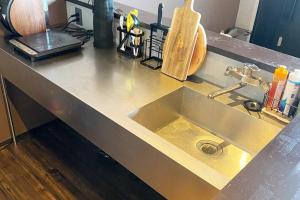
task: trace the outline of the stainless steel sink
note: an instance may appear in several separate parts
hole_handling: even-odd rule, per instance
[[[135,121],[200,161],[217,171],[225,177],[231,179],[237,175],[279,132],[279,128],[264,121],[258,119],[231,107],[211,99],[187,87],[183,87],[178,90],[159,99],[141,108],[130,114],[130,117]]]

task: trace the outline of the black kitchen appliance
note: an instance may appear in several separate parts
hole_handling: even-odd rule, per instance
[[[73,37],[67,33],[60,31],[50,30],[43,33],[34,34],[29,36],[19,37],[14,38],[7,41],[13,46],[15,50],[28,57],[33,61],[64,53],[73,50],[80,49],[83,44],[81,40]]]
[[[94,3],[93,15],[94,35],[94,47],[102,49],[113,48],[113,29],[112,31],[114,14],[113,11],[113,0],[95,0]]]

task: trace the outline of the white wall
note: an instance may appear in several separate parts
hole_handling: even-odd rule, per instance
[[[236,19],[238,11],[239,5],[240,0],[195,0],[194,9],[202,14],[201,22],[205,28],[212,31],[219,32],[222,30],[226,30],[235,26]],[[115,8],[120,8],[127,12],[133,8],[145,11],[140,15],[140,19],[144,22],[148,23],[152,23],[156,21],[157,8],[160,2],[164,2],[165,6],[164,13],[164,24],[169,26],[173,14],[174,8],[179,7],[183,5],[184,0],[149,0],[145,1],[137,0],[114,0]],[[74,9],[75,5],[67,1],[68,15],[74,14]],[[90,27],[92,19],[90,18],[85,27]],[[92,16],[90,11],[83,11],[88,13],[87,18]],[[86,2],[89,0],[80,0]],[[85,16],[83,21],[85,25]]]
[[[222,30],[226,30],[235,26],[236,19],[240,0],[194,0],[194,7],[195,11],[200,12],[202,16],[201,21],[205,28],[212,31],[219,32]],[[149,0],[145,1],[137,0],[114,0],[115,4],[124,5],[146,11],[146,12],[151,13],[157,15],[157,8],[160,2],[162,2],[165,4],[164,13],[164,18],[172,19],[174,8],[183,6],[184,0]],[[146,20],[147,23],[154,22],[152,18],[150,22]]]
[[[236,27],[237,27],[252,31],[253,29],[254,24],[256,16],[259,3],[259,0],[240,0],[240,4],[238,14],[236,23]]]
[[[173,14],[173,10],[177,7],[179,7],[182,5],[183,5],[184,0],[148,0],[144,1],[138,0],[114,0],[114,2],[115,2],[138,8],[139,10],[143,10],[154,14],[157,14],[157,11],[159,3],[163,2],[165,6],[164,13],[165,11],[164,16],[170,18],[171,18]],[[195,5],[197,4],[197,0],[195,1]]]

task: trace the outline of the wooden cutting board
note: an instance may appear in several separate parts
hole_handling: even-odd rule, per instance
[[[188,76],[190,76],[196,73],[200,68],[205,60],[207,51],[207,39],[206,34],[204,28],[201,24],[199,24],[198,29],[197,35],[196,42],[194,49],[190,66],[188,70]],[[163,60],[165,60],[165,55],[163,52]],[[168,37],[166,37],[166,41],[165,44],[167,43]],[[164,45],[164,50],[166,47],[166,45]]]
[[[162,72],[170,76],[182,81],[186,80],[188,72],[191,62],[192,56],[196,42],[198,28],[200,21],[201,15],[193,10],[194,0],[185,0],[184,6],[181,8],[176,8],[174,13],[170,30],[168,34],[168,39],[166,42],[164,52],[164,60],[162,68]]]
[[[13,29],[14,30],[19,34],[23,36],[29,35],[37,33],[46,31],[46,22],[45,18],[44,5],[43,6],[44,1],[40,0],[14,0],[9,4],[7,14],[8,12],[8,22]]]
[[[198,31],[198,35],[196,40],[196,44],[194,49],[192,58],[190,66],[188,72],[188,76],[195,74],[199,69],[202,65],[205,60],[207,51],[207,39],[206,34],[204,28],[201,24],[199,24]]]

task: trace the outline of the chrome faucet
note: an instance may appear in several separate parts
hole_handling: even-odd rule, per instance
[[[246,63],[241,66],[238,66],[234,67],[230,66],[226,69],[225,76],[230,76],[240,80],[240,82],[230,87],[223,89],[220,90],[208,95],[208,98],[213,99],[224,94],[231,92],[235,90],[240,89],[247,86],[248,85],[250,85],[262,88],[266,93],[269,89],[269,85],[268,82],[264,81],[258,74],[261,70],[255,65]]]

